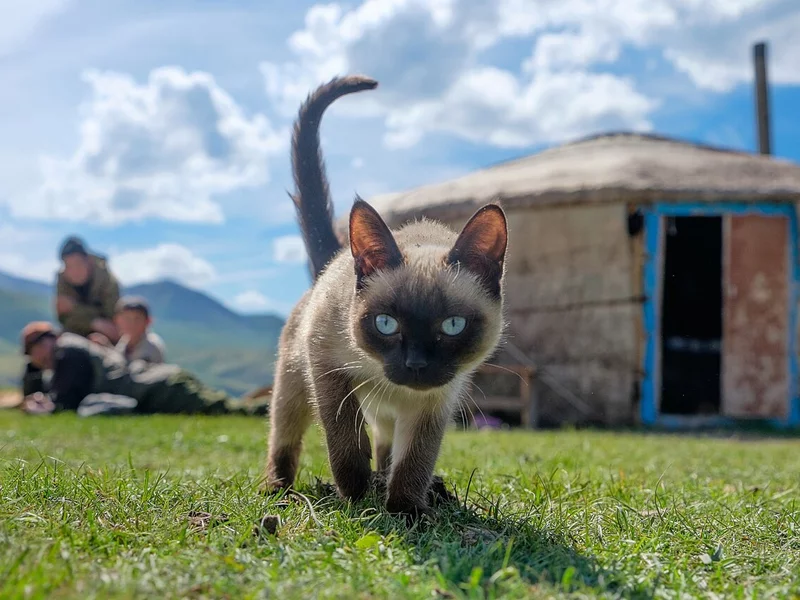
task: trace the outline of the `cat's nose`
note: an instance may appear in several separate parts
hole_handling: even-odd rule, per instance
[[[420,371],[428,366],[428,362],[422,358],[417,359],[407,359],[405,363],[407,368],[416,371]]]
[[[417,352],[409,352],[406,357],[405,362],[406,367],[411,370],[416,371],[420,371],[424,369],[428,366],[428,361],[426,357],[421,353]]]

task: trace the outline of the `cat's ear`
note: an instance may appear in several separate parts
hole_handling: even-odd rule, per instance
[[[447,258],[448,264],[460,266],[477,275],[492,297],[500,297],[500,288],[507,245],[507,224],[504,212],[498,205],[490,204],[483,207],[472,216],[462,230]]]
[[[349,222],[349,238],[351,250],[354,261],[358,290],[362,287],[364,279],[378,270],[393,269],[403,264],[403,257],[389,228],[374,208],[357,196],[356,200],[351,210]]]

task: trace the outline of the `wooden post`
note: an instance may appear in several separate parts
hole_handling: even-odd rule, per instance
[[[767,77],[766,56],[766,44],[762,42],[754,45],[755,80],[756,96],[756,110],[759,153],[765,155],[771,155],[771,146],[769,100],[769,93]]]
[[[519,396],[497,397],[485,397],[479,400],[475,400],[476,407],[488,410],[519,411],[521,426],[525,428],[538,428],[538,404],[534,389],[533,380],[536,371],[535,367],[519,365],[500,366],[483,364],[478,371],[485,374],[516,375],[520,378]]]

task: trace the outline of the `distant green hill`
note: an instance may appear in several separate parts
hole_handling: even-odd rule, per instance
[[[29,280],[0,272],[0,290],[30,294],[38,296],[43,296],[47,297],[51,292],[52,286],[36,281]],[[55,274],[53,280],[53,285],[55,282]]]
[[[193,372],[210,385],[235,394],[241,394],[272,382],[277,342],[284,320],[276,315],[239,315],[203,293],[189,289],[173,281],[161,281],[129,287],[124,293],[145,296],[150,303],[155,322],[153,330],[163,337],[167,346],[167,360],[181,365]],[[22,363],[18,347],[19,332],[26,323],[33,320],[55,320],[52,310],[52,286],[0,273],[0,387],[17,384]]]

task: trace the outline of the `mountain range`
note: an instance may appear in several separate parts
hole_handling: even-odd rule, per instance
[[[281,317],[269,314],[245,315],[234,312],[204,293],[190,289],[174,281],[164,280],[125,288],[121,293],[144,296],[150,304],[154,321],[153,330],[164,339],[167,349],[167,361],[181,365],[198,376],[210,386],[238,395],[271,383],[278,338],[284,322]],[[19,348],[19,333],[26,323],[33,320],[55,321],[52,296],[53,286],[0,272],[0,387],[18,385],[23,363]]]

